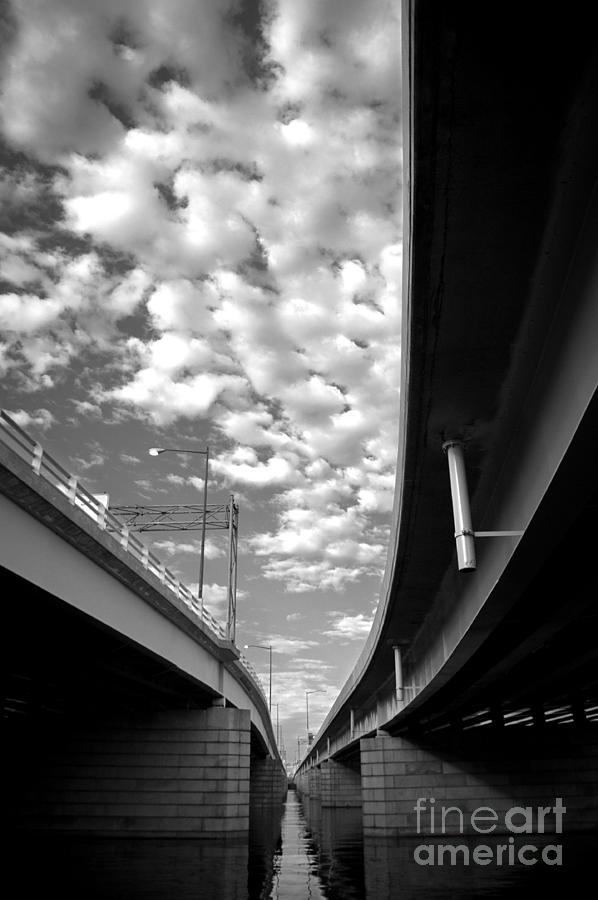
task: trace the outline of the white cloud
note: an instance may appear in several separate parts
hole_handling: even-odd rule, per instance
[[[308,425],[323,420],[328,422],[341,412],[345,404],[345,400],[341,391],[337,387],[326,383],[320,376],[314,375],[309,379],[294,383],[281,391],[281,397],[293,420],[297,420],[302,425]]]
[[[338,614],[330,629],[323,632],[324,635],[331,638],[345,638],[351,640],[362,640],[369,634],[373,620],[373,616],[367,616],[362,613],[354,615],[346,615]]]
[[[288,638],[278,635],[269,638],[273,648],[273,652],[284,654],[294,654],[298,651],[305,650],[318,646],[318,642],[311,640],[292,638]]]
[[[300,593],[317,591],[322,592],[329,590],[340,592],[348,583],[355,582],[367,574],[371,574],[371,570],[365,566],[336,566],[326,561],[308,563],[299,556],[279,559],[269,559],[264,562],[262,569],[263,576],[269,580],[279,581],[283,583],[285,591],[291,593]]]
[[[117,333],[117,323],[125,316],[131,315],[138,306],[148,285],[148,278],[138,267],[123,273],[109,273],[97,252],[68,255],[63,250],[50,252],[40,249],[37,239],[19,240],[13,238],[8,242],[11,265],[3,274],[6,279],[17,278],[13,283],[18,284],[19,264],[31,270],[39,293],[6,293],[0,297],[0,325],[8,337],[12,357],[20,362],[23,370],[38,378],[52,369],[57,370],[90,348],[114,352],[123,340]]]
[[[40,331],[55,321],[60,314],[62,309],[61,305],[58,301],[44,298],[29,294],[18,295],[13,293],[0,295],[0,327],[4,331],[13,331],[21,333]]]
[[[318,642],[310,639],[290,638],[277,634],[266,637],[258,642],[266,646],[271,645],[274,653],[286,655],[293,655],[299,651],[304,651],[314,647],[318,646]]]
[[[7,410],[8,415],[22,428],[26,429],[33,426],[45,431],[57,423],[53,414],[45,408],[41,408],[31,412],[21,409],[14,411]]]
[[[202,592],[205,608],[218,620],[222,622],[226,621],[228,606],[228,591],[227,586],[216,583],[204,583]],[[237,600],[242,602],[246,600],[249,594],[246,591],[237,589]],[[198,585],[197,583],[188,585],[193,594],[197,594]]]
[[[273,455],[264,463],[259,461],[254,454],[250,461],[238,461],[234,454],[223,454],[222,456],[213,460],[211,464],[212,471],[223,476],[227,484],[258,487],[260,488],[290,484],[296,482],[299,476],[292,462],[288,459],[280,455]]]
[[[149,5],[130,0],[34,0],[13,5],[19,27],[4,62],[4,133],[9,144],[58,169],[26,171],[0,181],[0,199],[14,210],[15,235],[0,237],[9,287],[0,302],[0,368],[29,392],[68,386],[80,420],[101,415],[116,428],[141,419],[174,431],[191,426],[217,448],[209,472],[217,488],[230,487],[252,513],[256,532],[243,538],[265,578],[294,594],[337,595],[355,585],[374,593],[382,569],[393,497],[398,403],[401,269],[398,6],[388,0],[278,0],[264,28],[273,75],[256,88],[244,69],[248,37],[234,25],[237,0],[155,0]],[[367,618],[339,612],[328,631],[347,641],[365,631]],[[291,672],[279,689],[291,704],[304,694],[303,674]],[[206,585],[206,606],[225,618],[225,587]],[[38,214],[51,208],[64,216],[54,236]],[[204,486],[200,477],[168,474],[164,484]],[[150,498],[167,489],[141,476],[136,483]],[[314,713],[329,706],[336,688],[312,698]],[[76,383],[80,368],[95,382],[88,389]],[[24,208],[34,209],[27,228],[19,226]],[[175,551],[192,553],[197,542],[185,540]],[[164,553],[175,554],[174,542],[163,541]],[[73,448],[85,464],[94,457]],[[289,643],[288,661],[301,649]]]
[[[243,445],[254,447],[269,446],[275,448],[300,448],[300,442],[285,432],[286,423],[274,419],[273,415],[262,407],[256,409],[242,410],[224,410],[217,416],[216,421],[224,433],[232,440]],[[252,455],[251,459],[258,459]]]
[[[359,538],[366,530],[367,520],[358,514],[357,507],[352,506],[345,510],[330,505],[325,513],[315,514],[313,509],[296,507],[286,510],[280,517],[280,526],[276,534],[259,534],[249,539],[257,555],[295,555],[308,556],[319,555],[333,559],[344,558],[358,562],[369,561],[379,554],[380,548],[375,545],[360,542]]]
[[[315,138],[313,130],[308,123],[300,119],[294,119],[287,124],[280,125],[281,132],[285,141],[292,145],[299,146],[306,146],[313,142]]]
[[[217,328],[213,321],[211,309],[216,307],[219,303],[218,293],[213,283],[203,281],[196,284],[187,278],[161,282],[148,300],[147,308],[155,327],[165,332],[171,331],[198,333],[204,336],[215,332]]]
[[[226,390],[243,390],[245,386],[244,380],[237,376],[200,373],[176,382],[166,373],[155,368],[145,368],[139,370],[128,384],[110,390],[104,393],[104,398],[116,400],[146,412],[157,425],[168,425],[178,417],[193,418],[206,415],[219,396]]]
[[[294,657],[292,665],[297,669],[303,671],[314,672],[330,670],[334,667],[321,659],[310,657]]]
[[[144,294],[151,282],[147,273],[142,269],[137,267],[126,274],[125,278],[121,280],[111,293],[109,303],[116,317],[129,316],[133,314],[141,301]]]
[[[309,721],[310,731],[316,732],[338,693],[338,686],[333,682],[330,667],[321,656],[314,658],[288,656],[284,670],[277,669],[273,671],[273,703],[278,703],[281,722],[292,720],[297,716],[297,707],[301,710],[301,726],[297,730],[304,734],[306,705],[305,696],[306,689],[311,691],[309,698]],[[262,675],[262,683],[267,684],[268,673],[262,664],[260,668]],[[287,739],[287,749],[294,754],[293,741],[288,734]]]
[[[186,541],[171,539],[163,539],[154,542],[154,546],[158,552],[165,553],[169,556],[174,556],[179,554],[196,556],[199,560],[201,545],[200,540]],[[227,554],[225,549],[210,539],[206,538],[204,550],[205,559],[210,560],[223,557]]]
[[[212,353],[207,342],[195,338],[191,338],[168,331],[157,340],[145,345],[143,352],[144,356],[147,360],[147,371],[155,370],[173,377],[182,370],[191,371],[205,369],[211,361]]]
[[[9,345],[0,341],[0,375],[5,375],[12,367],[16,365],[14,360],[11,359],[9,355]]]
[[[70,457],[73,465],[76,469],[84,472],[94,467],[103,466],[106,461],[106,456],[97,449],[91,451],[88,457],[86,458],[75,456]]]
[[[121,461],[126,464],[131,464],[135,465],[140,464],[141,460],[137,457],[133,455],[125,453],[121,453],[120,456]]]
[[[17,24],[17,39],[13,42],[5,90],[5,127],[11,140],[35,151],[51,162],[69,152],[105,154],[122,140],[130,117],[149,118],[140,101],[149,73],[173,62],[188,72],[191,82],[207,96],[213,96],[228,85],[242,79],[242,32],[233,30],[229,13],[234,3],[223,0],[217,4],[203,2],[199,11],[194,0],[156,0],[149,8],[132,0],[108,0],[100,6],[89,0],[76,4],[61,0],[50,3],[34,0],[30,3],[12,5]],[[133,47],[125,35],[116,38],[116,28],[124,22],[133,37]],[[89,87],[103,84],[103,91],[95,97]]]
[[[98,405],[86,400],[79,400],[73,397],[72,402],[77,412],[81,416],[88,418],[99,418],[103,415],[101,409]],[[121,458],[124,460],[126,455],[123,454]]]

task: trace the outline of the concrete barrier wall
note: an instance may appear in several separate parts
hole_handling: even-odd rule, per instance
[[[559,815],[564,833],[598,829],[598,727],[589,726],[556,726],[540,728],[481,729],[475,732],[441,736],[428,735],[420,739],[380,736],[361,740],[361,766],[364,832],[391,835],[441,834],[444,814],[444,833],[449,834],[500,833],[511,831],[504,819],[514,807],[530,807],[531,833],[536,833],[539,821],[546,834],[557,830],[559,816],[555,809],[559,802],[567,810]],[[517,827],[526,824],[526,814],[516,813],[510,823]],[[481,807],[490,808],[496,815],[480,813],[472,825],[471,814]],[[545,814],[537,812],[540,807],[546,808]]]
[[[225,708],[212,708],[204,710],[162,712],[73,726],[37,738],[34,746],[28,746],[27,765],[20,771],[20,784],[13,786],[14,819],[17,828],[26,829],[114,835],[219,836],[247,833],[249,822],[250,776],[250,711]]]

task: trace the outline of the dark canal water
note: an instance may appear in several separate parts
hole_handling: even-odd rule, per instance
[[[518,847],[525,843],[538,845],[538,862],[532,865],[491,863],[484,865],[458,863],[422,866],[414,862],[414,853],[420,841],[362,837],[360,811],[356,809],[337,810],[303,809],[294,791],[290,791],[283,810],[252,810],[250,843],[235,841],[92,839],[31,838],[8,851],[4,882],[14,886],[7,896],[21,899],[55,897],[67,900],[240,900],[408,900],[498,898],[595,897],[597,893],[598,835],[561,835],[563,866],[548,866],[542,860],[537,836],[518,836]],[[467,844],[467,839],[460,838],[449,843]],[[488,835],[483,842],[493,848]]]

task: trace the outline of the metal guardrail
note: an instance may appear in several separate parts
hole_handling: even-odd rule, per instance
[[[70,503],[80,509],[93,520],[101,531],[106,532],[125,550],[160,580],[162,584],[170,590],[188,606],[190,610],[220,638],[225,638],[225,628],[199,602],[193,594],[142,541],[130,533],[128,528],[96,497],[83,487],[77,478],[71,474],[8,416],[4,411],[0,409],[0,440],[31,466],[33,472],[51,484],[68,498]]]
[[[256,683],[266,703],[268,703],[268,699],[260,678],[250,661],[242,654],[240,654],[239,661],[241,663],[248,673]]]
[[[186,585],[182,583],[146,545],[131,533],[118,517],[113,515],[104,503],[87,490],[76,477],[72,475],[19,426],[4,410],[0,410],[0,441],[15,453],[30,466],[33,472],[64,494],[72,505],[80,509],[95,523],[99,530],[105,533],[144,567],[158,578],[160,582],[188,607],[190,611],[220,639],[226,639],[226,631],[223,625],[210,614]],[[265,699],[265,691],[257,674],[251,663],[242,654],[238,660],[256,683]]]

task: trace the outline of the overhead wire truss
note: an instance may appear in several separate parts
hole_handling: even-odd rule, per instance
[[[110,506],[110,513],[123,520],[122,524],[128,527],[130,531],[143,532],[185,531],[203,530],[203,504],[169,504],[167,505],[134,505]],[[226,530],[230,529],[231,502],[223,504],[206,504],[206,530]],[[238,506],[232,503],[236,511],[233,518],[238,514]]]
[[[121,505],[109,507],[110,513],[122,521],[122,525],[132,532],[156,533],[161,532],[204,531],[204,504],[166,504],[164,505]],[[205,510],[205,531],[228,531],[228,556],[227,579],[228,610],[227,621],[227,638],[234,643],[236,627],[237,557],[238,535],[238,505],[231,494],[229,501],[223,504],[207,504]]]

